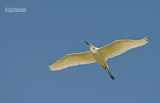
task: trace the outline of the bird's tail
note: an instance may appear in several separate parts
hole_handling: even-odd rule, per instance
[[[106,65],[104,66],[102,66],[107,72],[112,80],[114,80],[115,79],[113,75],[112,75],[108,69],[108,66]]]

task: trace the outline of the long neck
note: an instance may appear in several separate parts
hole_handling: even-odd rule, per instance
[[[97,52],[97,48],[92,45],[90,48],[90,50],[92,53],[96,53]]]

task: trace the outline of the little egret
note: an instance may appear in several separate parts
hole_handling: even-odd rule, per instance
[[[106,46],[99,48],[95,47],[92,45],[86,42],[85,43],[90,47],[90,51],[85,52],[75,53],[69,54],[65,56],[59,60],[54,63],[55,64],[50,65],[50,70],[55,71],[59,70],[72,66],[80,65],[81,64],[85,64],[94,63],[96,62],[102,66],[107,72],[112,80],[114,80],[115,79],[111,73],[108,71],[109,67],[106,62],[107,59],[117,56],[133,48],[134,48],[145,45],[148,42],[146,36],[145,38],[138,40],[117,40],[110,44]]]

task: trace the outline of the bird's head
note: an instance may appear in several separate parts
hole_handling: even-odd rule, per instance
[[[89,46],[91,51],[95,51],[96,50],[96,46],[95,48],[92,44],[89,44],[89,43],[85,41],[85,43]]]

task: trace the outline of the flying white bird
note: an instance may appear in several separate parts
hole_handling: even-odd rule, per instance
[[[109,67],[106,62],[107,59],[117,56],[133,48],[134,48],[145,45],[148,42],[146,36],[145,38],[138,40],[117,40],[110,44],[106,46],[99,48],[95,47],[92,45],[86,42],[85,43],[90,47],[90,51],[77,53],[69,54],[65,56],[59,60],[54,63],[55,64],[50,65],[50,70],[55,71],[59,70],[72,66],[80,65],[81,64],[85,64],[94,63],[96,62],[102,66],[107,72],[113,81],[115,79],[111,73],[108,71]]]

